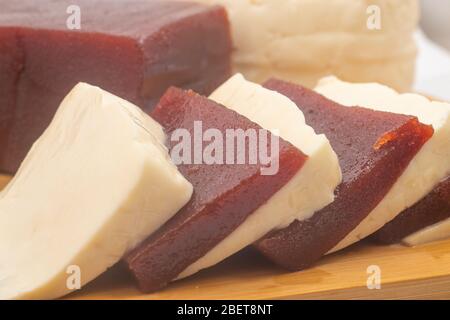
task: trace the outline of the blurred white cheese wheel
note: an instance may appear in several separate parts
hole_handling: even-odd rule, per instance
[[[347,81],[374,81],[383,83],[402,91],[409,89],[413,81],[416,49],[412,34],[416,27],[419,17],[419,6],[417,0],[255,0],[196,0],[204,3],[224,5],[228,10],[232,26],[235,46],[234,61],[235,71],[241,72],[252,81],[262,82],[273,76],[310,86],[314,86],[319,78],[325,75],[334,74]],[[380,17],[379,29],[367,26],[374,26],[374,17]]]

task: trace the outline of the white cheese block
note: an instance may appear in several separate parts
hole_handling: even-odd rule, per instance
[[[329,77],[321,80],[315,90],[328,98],[346,106],[359,106],[376,110],[416,116],[420,122],[433,126],[435,132],[431,139],[421,148],[391,189],[378,205],[363,221],[334,248],[330,252],[341,249],[371,234],[396,217],[399,213],[415,204],[430,192],[439,182],[450,174],[450,105],[445,103],[431,101],[425,97],[415,94],[400,94],[385,86],[372,83],[358,83],[353,84],[341,81],[333,77]]]
[[[316,135],[313,129],[306,124],[304,116],[296,104],[286,97],[274,91],[266,89],[259,85],[245,80],[242,75],[237,74],[212,93],[211,99],[242,115],[278,136],[291,143],[309,157],[305,164],[297,174],[262,206],[254,212],[233,232],[203,257],[183,271],[179,278],[185,277],[219,262],[256,241],[274,229],[280,229],[286,227],[296,219],[301,220],[307,219],[334,200],[334,190],[341,181],[342,177],[338,159],[327,138],[323,135]]]
[[[404,238],[401,242],[409,246],[415,246],[435,241],[446,239],[450,237],[450,219],[446,219],[442,221],[422,229]]]
[[[271,78],[283,79],[290,82],[297,83],[310,88],[314,88],[319,79],[333,74],[347,81],[354,82],[375,82],[382,83],[401,91],[408,91],[412,84],[412,80],[414,77],[416,60],[415,55],[411,55],[411,57],[398,60],[393,59],[370,62],[363,61],[343,62],[333,67],[319,68],[312,69],[308,67],[300,66],[290,67],[256,66],[252,64],[240,64],[235,66],[234,70],[243,74],[250,80],[257,82],[263,82]],[[331,48],[329,49],[324,49],[324,51],[332,51],[335,49]],[[403,41],[398,39],[395,41]],[[389,45],[384,46],[389,48]],[[323,66],[327,65],[324,62]]]
[[[71,292],[78,282],[83,286],[113,265],[126,253],[162,225],[190,199],[193,187],[178,171],[171,161],[164,145],[165,137],[161,126],[135,106],[98,88],[85,84],[78,84],[63,101],[50,125],[34,145],[11,182],[0,195],[0,299],[46,299],[59,297]]]
[[[282,6],[278,0],[197,0],[206,3],[224,5],[228,10],[231,22],[233,38],[236,49],[233,54],[233,60],[235,71],[241,72],[252,81],[267,81],[267,77],[275,76],[307,85],[315,85],[316,81],[325,75],[335,74],[350,81],[375,81],[385,83],[400,90],[406,90],[411,86],[414,78],[414,63],[416,55],[416,47],[412,35],[417,26],[419,18],[419,5],[417,0],[295,0],[283,1]],[[376,14],[373,5],[379,7],[380,29],[368,28]]]

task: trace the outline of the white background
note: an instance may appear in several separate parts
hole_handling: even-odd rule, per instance
[[[427,94],[442,100],[450,101],[450,0],[422,0],[422,17],[421,26],[424,32],[417,32],[416,37],[418,43],[419,53],[417,64],[416,79],[415,90],[421,93]]]

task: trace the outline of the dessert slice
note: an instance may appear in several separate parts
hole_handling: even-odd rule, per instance
[[[213,130],[224,135],[231,129],[240,130],[251,136],[251,131],[265,132],[270,131],[270,144],[265,140],[258,139],[259,153],[267,148],[272,150],[275,134],[279,134],[279,152],[270,154],[277,157],[277,170],[268,175],[263,173],[269,165],[259,162],[254,164],[223,161],[223,164],[208,164],[203,162],[195,164],[179,164],[180,171],[193,183],[195,192],[191,200],[179,213],[135,250],[124,259],[127,265],[137,279],[142,290],[147,291],[159,289],[173,279],[187,276],[217,263],[255,241],[274,228],[283,227],[299,216],[312,214],[333,200],[333,192],[341,177],[337,159],[325,137],[316,135],[312,129],[306,125],[302,114],[288,98],[244,80],[242,76],[237,75],[223,85],[208,99],[195,94],[172,88],[165,94],[152,114],[166,129],[169,135],[179,134],[180,127],[193,134],[196,122],[201,121],[203,133]],[[250,154],[256,151],[250,141],[241,144],[241,150],[232,146],[226,146],[221,156],[225,159],[228,153],[233,151],[231,160],[235,160],[238,153]],[[172,153],[177,145],[171,140],[169,145]]]
[[[10,184],[0,194],[0,299],[47,299],[59,297],[78,289],[96,277],[118,261],[126,253],[163,224],[189,200],[193,187],[179,172],[171,161],[164,145],[165,137],[161,126],[133,105],[96,87],[85,84],[78,84],[63,101],[51,124],[36,142]]]
[[[403,243],[410,246],[415,246],[435,241],[447,239],[450,237],[450,219],[446,219],[442,221],[424,228],[406,237],[402,241]]]
[[[298,270],[309,266],[335,246],[366,218],[385,196],[423,145],[433,133],[433,128],[422,124],[414,117],[374,111],[358,107],[346,108],[306,88],[279,80],[270,80],[264,86],[277,91],[291,99],[305,115],[307,124],[311,125],[318,133],[326,134],[338,156],[343,174],[342,183],[338,186],[335,201],[307,219],[298,219],[286,228],[274,232],[264,237],[255,244],[262,253],[277,264],[292,270]]]
[[[450,218],[450,177],[448,177],[438,184],[432,191],[416,204],[400,213],[396,218],[389,222],[371,236],[371,239],[386,244],[390,244],[398,242],[403,239],[403,242],[410,245],[416,245],[436,240],[444,239],[450,237],[450,232],[448,219]]]
[[[0,171],[11,173],[15,172],[31,146],[49,124],[60,102],[68,91],[80,81],[97,85],[149,111],[168,87],[172,85],[194,89],[207,95],[229,77],[231,44],[229,26],[225,10],[217,6],[210,6],[184,1],[160,0],[109,0],[28,0],[14,1],[0,0],[0,114]]]
[[[210,98],[241,114],[267,129],[279,133],[280,137],[290,142],[308,156],[308,160],[300,172],[295,175],[286,186],[285,186],[226,239],[184,271],[179,277],[184,277],[219,262],[224,258],[253,243],[274,229],[284,228],[297,219],[307,219],[334,200],[334,189],[343,180],[337,156],[325,135],[321,134],[317,135],[314,131],[305,121],[305,117],[292,101],[278,93],[246,80],[241,75],[237,74],[216,90]]]
[[[416,116],[420,122],[433,126],[434,134],[420,150],[394,185],[389,192],[367,218],[363,221],[332,250],[334,251],[347,246],[375,232],[393,219],[406,209],[412,207],[427,196],[444,180],[450,175],[450,105],[438,102],[432,102],[426,98],[416,94],[399,94],[393,90],[378,84],[353,84],[344,82],[332,77],[321,80],[316,90],[320,93],[337,102],[347,106],[360,105],[370,109]],[[417,213],[413,216],[425,215],[427,213]],[[420,205],[422,209],[430,213],[425,207]]]

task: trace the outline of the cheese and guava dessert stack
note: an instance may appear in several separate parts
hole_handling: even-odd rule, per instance
[[[272,136],[276,135],[280,139],[278,170],[269,175],[262,175],[262,169],[268,166],[261,163],[240,165],[232,164],[179,164],[179,169],[194,186],[194,194],[190,202],[165,225],[126,257],[125,262],[137,280],[141,289],[145,291],[158,290],[172,280],[186,277],[208,267],[212,266],[256,241],[272,230],[289,225],[293,220],[307,218],[334,200],[334,188],[340,183],[341,175],[337,157],[325,135],[318,135],[306,124],[302,112],[285,96],[247,81],[239,73],[219,87],[208,99],[191,92],[187,92],[174,88],[167,91],[151,115],[164,126],[169,134],[181,128],[193,133],[196,122],[202,122],[202,130],[214,129],[224,133],[229,129],[242,130],[267,130]],[[253,153],[252,144],[246,143],[243,150],[236,152]],[[177,144],[170,144],[170,150],[174,148]],[[220,157],[226,157],[225,151]]]
[[[149,117],[132,104],[96,87],[81,83],[76,86],[63,101],[51,124],[34,145],[13,180],[0,195],[0,251],[5,253],[0,260],[0,298],[56,298],[74,291],[67,284],[68,270],[79,269],[82,287],[122,259],[143,291],[156,291],[172,281],[186,277],[214,265],[251,244],[279,265],[295,270],[309,266],[325,254],[345,247],[373,233],[397,216],[413,217],[402,222],[428,231],[420,239],[431,239],[429,225],[437,221],[440,233],[448,228],[448,217],[440,211],[429,219],[423,219],[425,206],[445,196],[450,169],[448,132],[450,108],[447,104],[435,103],[417,95],[401,95],[386,87],[374,84],[349,84],[333,78],[323,79],[315,91],[280,80],[270,80],[263,86],[248,81],[237,73],[206,98],[194,92],[176,88],[167,90]],[[198,142],[202,153],[208,149],[216,162],[196,161]],[[180,140],[189,145],[181,157],[191,160],[173,164],[174,154],[180,151]],[[266,157],[250,161],[251,156],[266,150]],[[229,130],[234,130],[232,149],[227,145]],[[241,142],[236,132],[245,133]],[[243,152],[244,162],[237,160]],[[253,132],[257,141],[250,140]]]
[[[137,107],[99,88],[80,83],[68,95],[61,104],[51,124],[33,146],[13,179],[0,195],[0,299],[48,299],[63,296],[85,285],[119,261],[124,255],[167,221],[191,198],[192,186],[180,173],[169,157],[165,144],[166,137],[161,126]],[[69,283],[74,272],[74,287]]]
[[[281,2],[277,0],[197,0],[203,3],[220,4],[227,8],[230,19],[235,47],[232,58],[234,71],[243,73],[250,81],[262,82],[272,77],[290,81],[313,88],[320,78],[333,74],[347,81],[360,82],[380,82],[401,91],[409,90],[413,82],[416,56],[416,46],[412,35],[417,28],[419,19],[419,0],[291,0]]]
[[[310,218],[295,221],[286,228],[274,231],[261,239],[255,244],[257,249],[267,257],[276,263],[291,270],[299,270],[310,266],[337,245],[364,220],[365,220],[403,174],[409,164],[433,134],[432,128],[419,122],[416,117],[376,111],[358,107],[349,108],[338,104],[307,88],[280,80],[273,79],[265,83],[265,87],[276,91],[290,98],[305,115],[307,124],[311,125],[317,132],[326,135],[338,156],[343,175],[342,183],[337,187],[335,200]]]
[[[369,236],[378,242],[414,245],[450,237],[450,104],[435,102],[415,94],[401,94],[375,81],[405,92],[412,84],[416,51],[412,35],[418,21],[418,0],[292,0],[282,4],[277,0],[195,0],[206,4],[174,0],[87,1],[43,0],[38,6],[31,0],[0,2],[0,172],[17,173],[0,195],[0,299],[29,299],[58,298],[79,289],[119,262],[125,265],[143,292],[153,291],[212,266],[251,244],[272,261],[291,270],[304,269],[328,253],[337,251]],[[79,10],[82,18],[79,30],[67,14]],[[333,77],[323,78],[314,90],[306,89],[330,73],[344,80],[369,83],[348,83]],[[231,58],[234,70],[241,72],[227,80],[231,72]]]
[[[371,83],[349,83],[341,81],[333,77],[322,79],[315,90],[329,98],[346,106],[359,105],[371,109],[416,116],[422,123],[432,126],[434,130],[434,134],[411,162],[403,174],[371,214],[338,245],[332,250],[337,250],[347,246],[373,233],[386,225],[385,229],[381,229],[374,237],[382,242],[391,243],[405,238],[405,242],[413,245],[444,238],[450,236],[447,219],[450,215],[448,203],[450,167],[450,104],[441,102],[431,101],[427,98],[416,94],[399,94],[393,90],[383,85]]]

